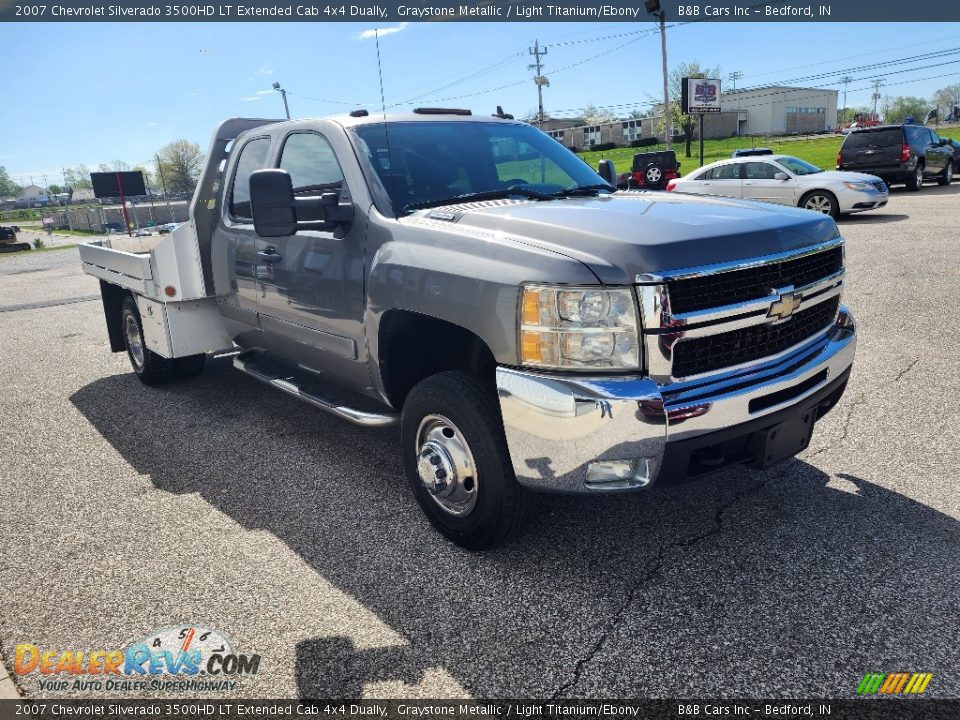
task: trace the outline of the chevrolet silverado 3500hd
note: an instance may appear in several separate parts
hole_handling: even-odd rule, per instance
[[[147,385],[202,372],[206,353],[233,348],[235,368],[342,419],[365,426],[400,425],[403,465],[412,490],[430,521],[451,540],[476,550],[502,542],[522,521],[530,490],[599,493],[654,488],[696,478],[736,463],[763,468],[807,448],[815,422],[842,397],[853,362],[856,340],[854,319],[841,302],[845,273],[843,239],[830,216],[735,199],[614,190],[609,166],[599,175],[556,141],[526,123],[450,110],[419,109],[410,114],[375,118],[360,110],[344,117],[287,121],[232,119],[218,127],[191,206],[190,221],[164,236],[92,242],[79,249],[85,271],[99,278],[111,349],[128,353],[135,373]]]

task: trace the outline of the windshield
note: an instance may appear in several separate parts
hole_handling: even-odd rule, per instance
[[[788,156],[775,159],[777,162],[796,175],[808,175],[823,172],[822,169],[803,160],[792,156]]]
[[[390,197],[395,210],[399,213],[412,211],[413,207],[480,193],[501,193],[512,187],[523,188],[526,196],[543,195],[549,196],[578,188],[607,186],[603,179],[582,160],[555,140],[532,126],[489,122],[414,122],[388,123],[364,125],[354,129],[360,151],[366,155]]]

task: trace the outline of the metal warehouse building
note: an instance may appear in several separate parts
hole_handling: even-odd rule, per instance
[[[722,93],[722,110],[737,113],[740,135],[773,135],[814,133],[835,128],[837,117],[838,90],[817,88],[805,88],[781,86],[765,87]]]

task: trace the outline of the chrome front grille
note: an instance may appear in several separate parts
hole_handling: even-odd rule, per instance
[[[767,296],[772,288],[802,287],[843,270],[843,248],[839,246],[822,252],[731,271],[676,280],[669,283],[670,308],[673,313],[684,313],[725,306]]]
[[[749,372],[768,361],[778,360],[824,335],[837,318],[844,277],[842,237],[801,250],[724,265],[643,276],[637,289],[643,315],[645,363],[651,378],[662,385],[698,380],[704,375]]]

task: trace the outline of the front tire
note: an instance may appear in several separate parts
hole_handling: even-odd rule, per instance
[[[435,528],[454,543],[471,550],[483,550],[503,543],[520,527],[526,515],[528,494],[515,480],[495,393],[475,375],[460,371],[450,371],[431,376],[417,384],[406,398],[401,415],[401,437],[403,461],[409,484],[421,508]]]
[[[808,193],[801,198],[799,207],[816,212],[829,215],[835,219],[839,216],[839,204],[836,198],[832,193],[826,191],[816,190]]]
[[[123,302],[121,318],[122,328],[127,352],[132,368],[139,379],[144,385],[151,386],[160,384],[170,379],[173,375],[174,367],[172,362],[148,349],[144,339],[141,320],[135,300],[131,297],[127,297]]]

